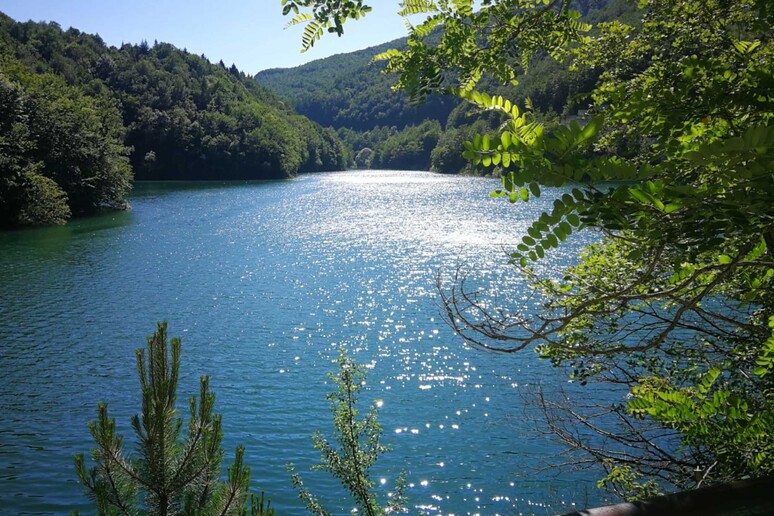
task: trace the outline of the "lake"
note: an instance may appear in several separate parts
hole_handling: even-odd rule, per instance
[[[599,472],[538,467],[561,461],[563,449],[544,436],[535,410],[525,401],[533,385],[564,386],[583,395],[582,389],[568,383],[566,373],[538,360],[532,351],[508,355],[471,350],[441,319],[436,288],[437,273],[445,283],[460,263],[472,271],[474,281],[498,296],[498,303],[515,306],[529,301],[522,279],[505,262],[531,221],[562,192],[549,190],[538,201],[513,205],[487,195],[500,184],[496,180],[415,172],[357,171],[302,176],[294,180],[263,183],[138,183],[131,200],[133,211],[76,221],[60,227],[0,233],[0,371],[5,379],[0,395],[0,513],[94,512],[74,473],[73,455],[93,448],[86,423],[96,418],[97,401],[107,401],[131,452],[130,416],[141,411],[134,350],[144,346],[157,321],[168,320],[170,335],[182,337],[181,383],[178,396],[187,419],[187,398],[198,393],[198,378],[207,373],[224,421],[226,465],[231,463],[236,444],[244,444],[254,488],[265,491],[281,514],[304,514],[285,466],[292,461],[310,488],[340,514],[350,507],[336,480],[308,469],[320,459],[310,440],[315,429],[331,436],[332,421],[325,395],[332,388],[325,375],[334,369],[342,347],[369,372],[361,406],[380,399],[384,441],[393,448],[376,464],[372,477],[388,491],[401,470],[408,471],[410,513],[447,514],[548,514],[603,501],[594,484]],[[574,261],[579,249],[596,236],[582,233],[540,263],[542,272],[553,273]]]

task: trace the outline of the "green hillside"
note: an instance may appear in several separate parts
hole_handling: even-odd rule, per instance
[[[355,165],[359,167],[404,168],[432,169],[443,172],[471,171],[461,156],[462,142],[476,132],[485,132],[498,126],[501,121],[494,113],[482,114],[453,96],[430,96],[423,104],[411,106],[406,92],[391,90],[395,77],[381,73],[385,63],[372,61],[374,56],[391,48],[400,48],[406,44],[406,39],[399,39],[378,46],[317,60],[294,68],[264,70],[255,76],[256,80],[287,100],[301,113],[324,126],[336,129],[340,137],[350,146]],[[602,70],[569,71],[567,64],[539,55],[526,74],[520,73],[518,85],[502,85],[487,76],[483,78],[477,89],[509,98],[521,105],[530,104],[540,119],[549,124],[560,123],[563,118],[575,114],[589,103],[583,96],[593,89]],[[592,23],[617,19],[636,24],[636,4],[628,0],[577,0],[576,5],[586,20]],[[435,130],[428,131],[427,120],[440,124],[440,134]],[[418,135],[423,143],[412,142],[410,135]],[[520,63],[513,63],[514,67],[520,70]]]
[[[269,179],[289,177],[303,171],[337,170],[346,166],[346,150],[333,130],[325,128],[294,112],[290,106],[235,67],[209,61],[165,43],[109,47],[97,36],[82,33],[76,29],[63,30],[55,23],[18,23],[0,12],[0,168],[0,227],[65,221],[70,215],[123,207],[133,171],[135,179]],[[54,211],[56,217],[43,216]]]
[[[384,63],[371,63],[374,56],[391,48],[396,48],[406,43],[404,38],[354,52],[323,58],[294,68],[265,70],[256,74],[255,79],[289,101],[297,111],[324,126],[366,131],[378,126],[394,126],[400,129],[410,125],[417,125],[426,119],[445,120],[458,101],[451,97],[431,97],[423,104],[416,106],[409,105],[408,97],[404,92],[391,90],[394,80],[393,76],[382,74]]]

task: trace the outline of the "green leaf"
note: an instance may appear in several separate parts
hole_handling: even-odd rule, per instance
[[[716,367],[708,371],[704,376],[698,386],[699,392],[704,395],[708,393],[711,387],[721,373],[721,370]]]
[[[633,187],[628,189],[631,196],[642,203],[651,204],[649,198],[638,188]]]
[[[531,192],[534,197],[539,197],[541,193],[539,185],[537,182],[532,182],[529,184],[529,188]]]
[[[664,210],[663,211],[668,214],[672,213],[682,208],[682,204],[675,202],[670,202],[664,206]]]
[[[512,135],[510,132],[506,131],[502,133],[501,138],[501,143],[503,147],[503,150],[508,150],[512,143]]]
[[[509,192],[514,190],[514,183],[513,181],[514,177],[513,173],[510,173],[503,176],[502,175],[501,181],[504,189]]]

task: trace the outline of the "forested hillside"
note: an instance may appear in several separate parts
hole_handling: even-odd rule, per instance
[[[124,45],[120,48],[109,47],[97,36],[82,33],[76,29],[63,30],[55,23],[17,23],[0,12],[0,226],[63,222],[72,214],[84,214],[124,206],[133,171],[135,179],[264,179],[289,177],[301,171],[337,170],[346,166],[346,150],[333,130],[326,129],[293,111],[291,107],[232,65],[212,64],[203,56],[196,56],[166,43]]]
[[[384,62],[373,62],[374,57],[389,49],[405,47],[407,40],[403,38],[360,51],[328,57],[295,68],[266,70],[256,74],[255,79],[289,101],[301,113],[322,125],[335,128],[344,141],[351,147],[356,166],[370,168],[399,168],[432,169],[443,172],[473,171],[461,155],[462,142],[471,134],[489,129],[494,131],[502,119],[491,113],[485,116],[454,96],[431,96],[418,105],[411,105],[404,90],[394,91],[395,75],[382,73]],[[490,77],[483,77],[481,88],[514,100],[522,106],[528,101],[542,121],[556,124],[589,104],[583,96],[592,90],[602,70],[570,71],[565,63],[540,54],[525,75],[520,68],[518,84],[502,86]],[[575,5],[589,23],[615,20],[637,24],[636,3],[628,0],[578,0]],[[419,152],[416,139],[412,137],[428,119],[440,123],[440,133],[435,136],[434,145]],[[412,134],[398,135],[406,130]]]
[[[371,63],[374,56],[389,49],[405,45],[405,39],[400,39],[374,47],[317,60],[294,68],[264,70],[255,75],[255,79],[290,101],[297,111],[326,127],[347,128],[362,132],[381,126],[395,127],[401,129],[410,125],[417,125],[429,118],[444,121],[458,101],[448,96],[432,96],[420,105],[410,105],[406,92],[393,90],[394,76],[382,74],[384,63]]]

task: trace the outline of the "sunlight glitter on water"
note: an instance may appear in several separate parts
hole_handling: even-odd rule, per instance
[[[283,467],[289,461],[305,472],[319,458],[309,439],[314,430],[330,431],[326,372],[335,370],[339,350],[344,347],[369,370],[363,401],[377,400],[387,443],[394,449],[380,459],[375,475],[391,490],[401,469],[409,473],[411,509],[436,514],[527,514],[539,503],[576,496],[582,475],[558,480],[533,478],[534,455],[558,451],[535,437],[516,389],[551,377],[551,370],[528,354],[504,357],[470,350],[438,317],[436,274],[445,286],[460,263],[474,273],[471,281],[497,295],[496,307],[537,302],[523,292],[523,281],[505,264],[507,252],[550,195],[531,206],[512,205],[488,198],[497,181],[413,172],[370,171],[309,175],[289,182],[167,191],[135,199],[131,218],[112,228],[63,233],[60,238],[1,240],[0,267],[5,289],[0,292],[0,365],[10,384],[0,402],[9,429],[22,422],[37,429],[33,440],[5,431],[0,452],[0,505],[16,512],[57,512],[39,506],[40,493],[61,492],[59,512],[90,509],[73,480],[71,455],[91,448],[86,422],[93,419],[96,402],[106,397],[126,435],[128,417],[137,411],[133,350],[143,343],[155,320],[169,319],[171,334],[183,336],[185,378],[181,382],[181,400],[195,392],[199,374],[210,374],[217,410],[224,415],[225,449],[244,443],[256,486],[266,490],[281,513],[299,513],[299,503]],[[21,469],[33,459],[24,451],[28,445],[46,448],[46,478],[38,482]],[[337,492],[338,481],[311,474],[307,485],[326,493]],[[50,421],[44,407],[56,407],[60,419]],[[339,498],[332,503],[346,513],[347,502]]]

